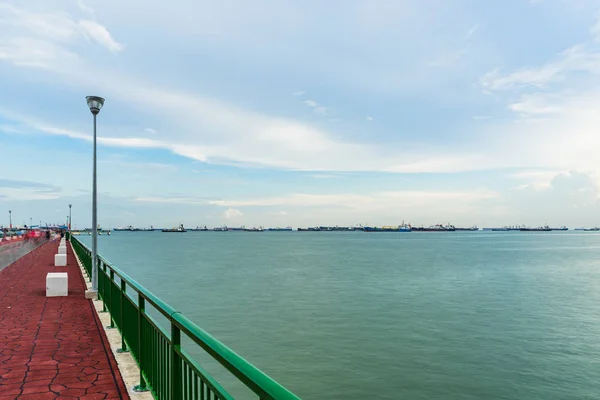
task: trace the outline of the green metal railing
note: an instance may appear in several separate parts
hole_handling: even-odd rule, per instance
[[[111,326],[119,329],[122,339],[120,351],[130,351],[140,370],[140,384],[134,389],[139,391],[150,390],[156,399],[183,400],[193,399],[210,400],[222,399],[228,400],[233,398],[207,371],[182,348],[182,335],[201,348],[258,396],[259,400],[290,400],[299,398],[185,317],[102,257],[98,255],[98,296],[103,302],[103,310],[110,313]],[[89,277],[92,266],[91,251],[75,237],[71,236],[71,244]],[[169,321],[169,332],[159,325],[146,311],[147,304],[151,306]],[[137,302],[130,295],[137,294]],[[114,277],[120,278],[118,283]]]

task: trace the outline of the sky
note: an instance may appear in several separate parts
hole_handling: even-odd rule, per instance
[[[98,117],[98,221],[104,228],[124,226],[247,226],[378,225],[451,223],[458,226],[549,225],[600,226],[600,2],[596,0],[334,0],[224,1],[180,0],[174,2],[58,0],[0,1],[0,225],[7,225],[11,209],[14,224],[65,222],[71,203],[74,228],[91,227],[92,151],[92,117],[84,98],[91,94],[107,99]]]

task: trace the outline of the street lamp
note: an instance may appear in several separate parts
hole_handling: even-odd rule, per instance
[[[86,98],[87,104],[93,116],[93,177],[92,222],[92,291],[96,293],[98,289],[97,256],[97,190],[96,143],[96,118],[98,114],[103,106],[105,100],[103,98],[95,96],[87,96]]]
[[[9,210],[9,229],[12,230],[12,212],[13,211]]]
[[[71,217],[71,212],[72,204],[69,204],[69,219],[68,230],[71,231],[71,226],[72,222]]]

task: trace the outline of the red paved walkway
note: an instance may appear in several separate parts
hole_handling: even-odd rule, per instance
[[[129,399],[104,333],[90,300],[84,298],[85,285],[70,246],[68,250],[68,267],[53,267],[54,256],[57,252],[58,241],[43,245],[0,272],[0,400],[17,399]],[[45,298],[45,277],[48,272],[69,272],[69,297]]]

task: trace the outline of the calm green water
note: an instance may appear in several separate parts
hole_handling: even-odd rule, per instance
[[[596,399],[600,398],[600,235],[593,233],[357,233],[290,233],[200,232],[177,234],[142,232],[99,237],[100,253],[188,317],[303,398],[308,399]]]

